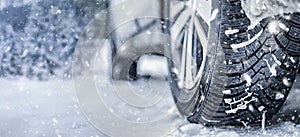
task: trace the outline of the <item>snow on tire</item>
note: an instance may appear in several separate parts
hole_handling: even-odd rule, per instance
[[[272,17],[263,20],[255,26],[250,26],[250,21],[245,14],[242,8],[240,0],[221,0],[219,3],[215,2],[213,7],[220,9],[216,19],[211,22],[209,40],[211,45],[208,50],[208,59],[204,75],[201,81],[201,85],[200,90],[203,94],[198,97],[198,103],[193,112],[188,118],[190,122],[216,126],[229,125],[251,126],[270,122],[272,118],[280,109],[287,97],[294,81],[299,66],[300,48],[300,13],[295,13]],[[218,39],[214,43],[212,39]],[[217,36],[211,33],[217,33]],[[213,30],[214,26],[217,29]]]

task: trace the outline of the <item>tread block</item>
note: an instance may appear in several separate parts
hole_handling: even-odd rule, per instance
[[[252,68],[254,64],[256,64],[257,63],[259,59],[255,56],[252,56],[251,58],[246,61],[242,62],[244,63],[244,68],[247,70]]]
[[[286,55],[281,49],[277,48],[273,55],[274,55],[279,62],[283,63],[286,56]]]
[[[276,37],[278,41],[281,46],[286,47],[288,45],[289,41],[287,37],[281,32],[282,33],[279,33]]]
[[[300,43],[294,42],[295,41],[290,41],[287,46],[286,49],[291,53],[294,55],[300,55]]]
[[[239,62],[245,58],[247,58],[247,56],[245,52],[246,51],[241,51],[235,52],[231,49],[227,49],[227,51],[225,51],[225,60],[228,61]]]
[[[300,28],[299,28],[292,26],[289,30],[288,34],[290,34],[288,35],[296,39],[300,39]]]
[[[300,16],[296,15],[297,14],[292,14],[291,17],[291,21],[298,25],[300,25]]]
[[[251,56],[255,53],[256,53],[257,50],[261,47],[262,47],[260,43],[256,40],[257,41],[255,41],[249,45],[247,46],[246,47],[246,52],[247,56]]]
[[[238,64],[228,64],[226,67],[226,71],[228,74],[232,74],[241,73],[239,72],[243,71],[243,69],[244,69],[242,64],[240,63]]]

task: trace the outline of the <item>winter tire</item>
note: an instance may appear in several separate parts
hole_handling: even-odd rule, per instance
[[[207,47],[207,59],[204,75],[200,83],[199,91],[200,93],[197,99],[198,102],[191,114],[188,118],[190,122],[216,126],[229,125],[240,125],[245,126],[268,123],[279,110],[283,104],[287,97],[294,81],[299,66],[300,46],[300,14],[296,13],[273,17],[265,19],[255,26],[250,26],[250,21],[245,14],[242,8],[240,0],[222,0],[212,3],[213,9],[219,11],[216,18],[210,23],[209,43]]]

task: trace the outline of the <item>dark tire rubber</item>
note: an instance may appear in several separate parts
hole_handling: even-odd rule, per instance
[[[287,97],[294,81],[299,67],[300,53],[300,13],[295,13],[272,17],[263,20],[253,28],[249,30],[250,21],[245,14],[242,8],[240,0],[221,0],[213,5],[219,8],[218,14],[215,20],[211,22],[210,29],[209,40],[211,45],[208,48],[208,57],[205,69],[205,73],[201,81],[201,89],[202,93],[198,98],[198,103],[194,109],[193,114],[187,118],[191,123],[201,123],[208,126],[241,125],[242,126],[252,126],[261,124],[265,119],[267,124],[280,109]],[[239,30],[232,34],[225,34],[226,30]],[[274,27],[274,22],[281,25],[275,25],[275,32],[270,28]],[[290,16],[290,20],[285,18]],[[233,44],[238,48],[233,48]]]

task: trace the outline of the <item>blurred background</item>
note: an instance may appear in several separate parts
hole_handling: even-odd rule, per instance
[[[71,76],[72,55],[77,42],[84,28],[89,22],[94,17],[95,13],[99,12],[107,7],[107,2],[103,0],[6,0],[0,2],[0,54],[1,65],[0,66],[0,77],[10,78],[21,77],[26,77],[31,79],[46,80],[52,78],[69,79]]]

